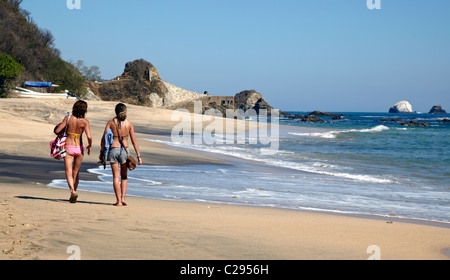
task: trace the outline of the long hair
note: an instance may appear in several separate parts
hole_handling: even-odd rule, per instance
[[[127,108],[125,104],[121,103],[120,103],[116,105],[115,111],[117,119],[122,122],[123,121],[125,121],[127,117]]]
[[[74,104],[72,112],[72,115],[77,118],[85,118],[86,112],[87,112],[88,104],[84,101],[80,101],[82,100],[78,101]]]

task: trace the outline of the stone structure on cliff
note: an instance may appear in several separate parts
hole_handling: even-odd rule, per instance
[[[400,101],[392,107],[390,108],[389,113],[414,113],[414,111],[411,104],[407,101]]]

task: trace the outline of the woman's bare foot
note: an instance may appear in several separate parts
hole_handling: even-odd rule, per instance
[[[118,202],[114,204],[112,205],[114,206],[123,206],[123,204]]]
[[[78,194],[76,193],[72,193],[70,198],[69,201],[71,203],[76,203],[78,198]]]
[[[123,206],[127,206],[128,205],[125,199],[125,196],[122,196],[122,204]]]

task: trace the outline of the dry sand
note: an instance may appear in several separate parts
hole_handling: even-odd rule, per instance
[[[450,228],[396,221],[389,223],[384,220],[262,208],[175,202],[129,197],[127,207],[111,207],[115,199],[112,195],[84,192],[80,190],[79,203],[68,204],[69,191],[47,187],[51,180],[64,178],[63,163],[49,158],[49,142],[54,137],[52,129],[72,107],[74,101],[37,99],[1,99],[0,104],[0,118],[4,120],[0,132],[0,259],[26,260],[33,259],[65,260],[72,255],[66,251],[73,244],[80,248],[82,259],[212,260],[235,260],[368,259],[372,254],[367,252],[368,246],[375,245],[380,249],[381,259],[418,259],[449,260],[445,253],[450,246]],[[163,145],[139,140],[145,164],[157,165],[196,164],[228,164],[220,158],[172,149]],[[139,137],[146,137],[153,133],[169,133],[176,122],[171,121],[171,111],[129,106],[129,118],[135,125]],[[114,102],[89,102],[89,112],[87,117],[91,122],[94,144],[99,143],[106,121],[113,116]],[[90,157],[85,157],[82,179],[96,179],[85,170],[96,163],[99,149],[97,144]]]

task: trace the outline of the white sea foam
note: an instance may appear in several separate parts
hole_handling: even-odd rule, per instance
[[[148,139],[147,140],[166,144],[174,146],[181,146],[192,149],[232,156],[243,159],[261,162],[273,166],[297,170],[299,171],[336,177],[350,179],[356,181],[371,183],[379,183],[384,184],[395,183],[392,180],[368,175],[356,174],[335,171],[331,172],[330,169],[337,169],[337,166],[330,165],[324,170],[327,165],[322,163],[312,162],[314,163],[302,163],[294,162],[273,157],[260,157],[258,153],[254,151],[254,148],[245,148],[223,145],[225,146],[217,146],[199,145],[175,143],[168,141]],[[358,132],[379,131],[384,131],[383,125],[372,129],[358,130]]]
[[[383,125],[381,125],[368,129],[352,129],[348,130],[330,131],[325,132],[307,133],[303,133],[289,132],[290,135],[305,136],[313,137],[317,137],[331,139],[336,138],[338,134],[345,133],[358,133],[356,132],[365,133],[375,133],[389,130],[389,127],[387,127]]]

